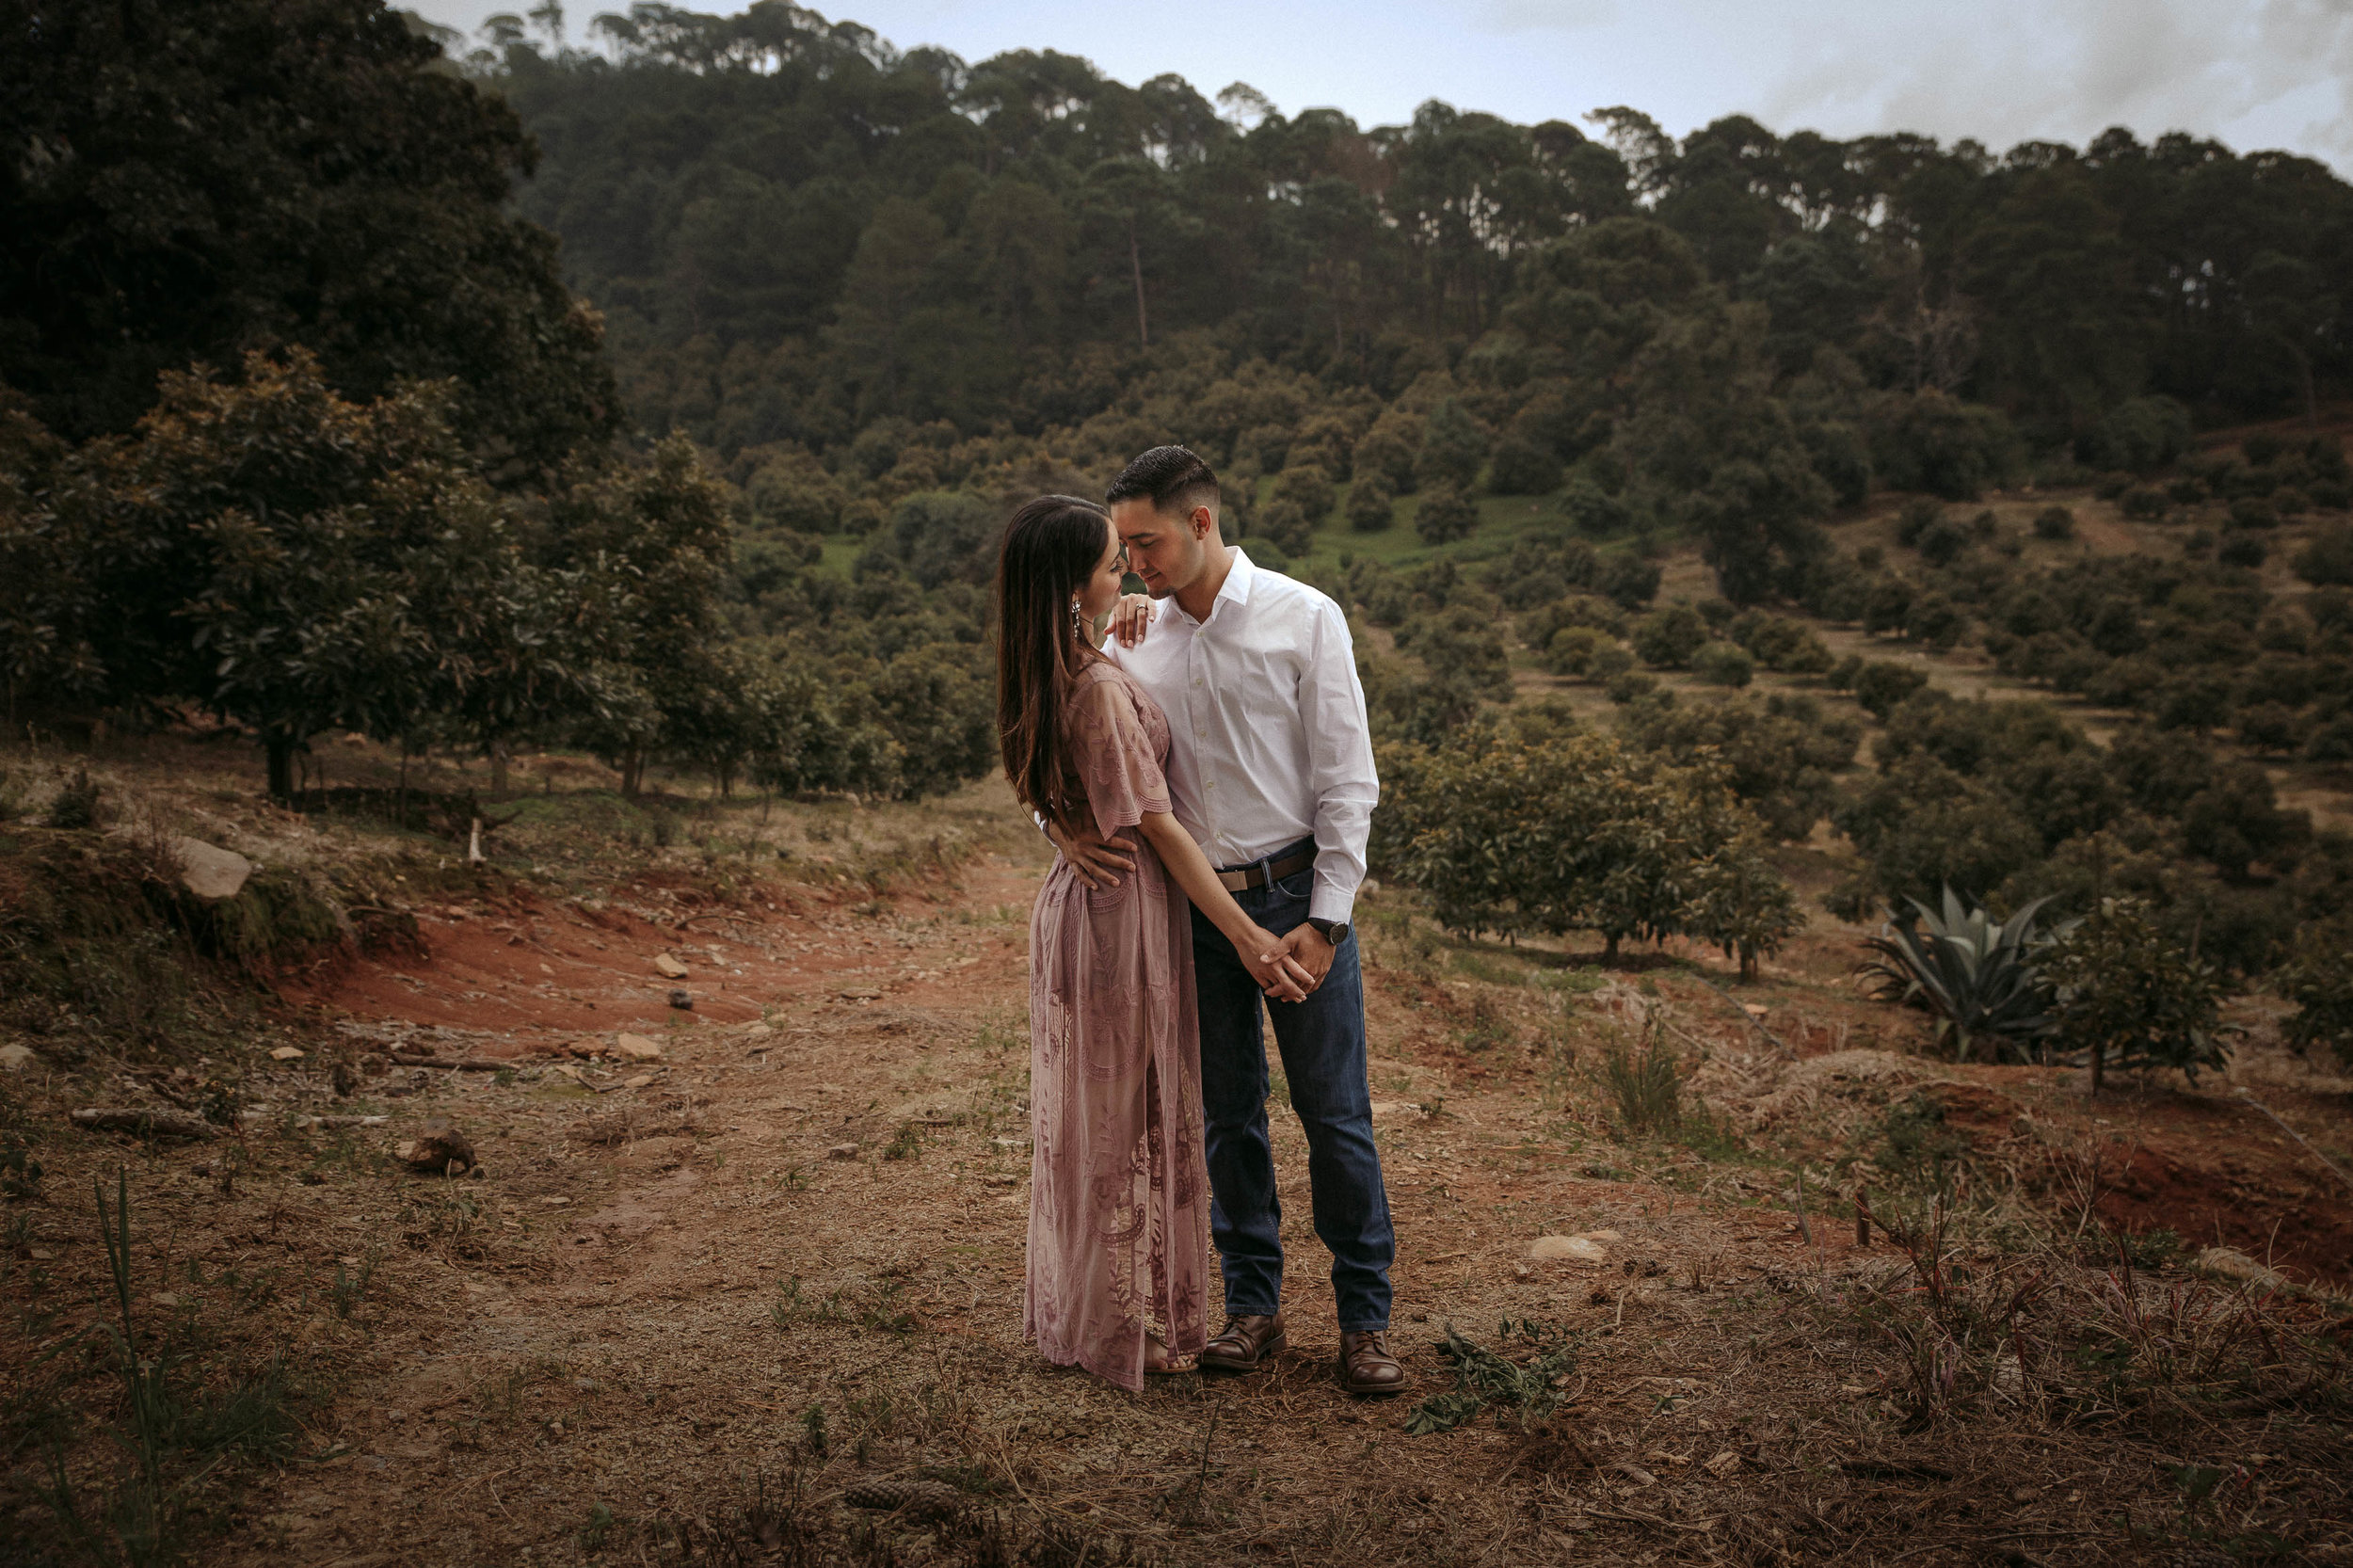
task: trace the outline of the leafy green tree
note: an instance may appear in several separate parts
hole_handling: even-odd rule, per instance
[[[1270,491],[1273,501],[1290,503],[1298,508],[1311,530],[1330,516],[1336,504],[1335,492],[1326,471],[1315,464],[1295,462],[1276,475]]]
[[[1449,397],[1440,401],[1428,416],[1421,447],[1417,462],[1417,474],[1421,485],[1467,491],[1474,484],[1487,454],[1488,435],[1477,418],[1459,399]]]
[[[1395,520],[1396,490],[1384,473],[1375,472],[1362,473],[1352,483],[1345,511],[1351,530],[1359,533],[1381,533],[1391,527]]]
[[[514,175],[530,171],[533,147],[506,101],[450,72],[435,46],[374,0],[128,0],[117,6],[16,8],[0,26],[0,104],[17,157],[0,190],[0,377],[29,394],[45,424],[70,440],[127,431],[158,398],[158,374],[203,363],[232,371],[248,350],[309,346],[328,387],[360,404],[387,395],[402,378],[455,378],[454,426],[495,465],[496,478],[548,477],[572,450],[602,444],[621,415],[596,314],[562,286],[553,235],[504,211]]]
[[[1774,696],[1760,702],[1751,697],[1689,702],[1637,701],[1623,708],[1617,721],[1619,733],[1629,745],[1686,767],[1711,758],[1727,769],[1727,780],[1735,794],[1757,815],[1769,835],[1782,841],[1801,841],[1839,803],[1837,776],[1852,769],[1862,727],[1856,721],[1826,712],[1816,698]]]
[[[1416,533],[1427,543],[1442,544],[1468,536],[1480,524],[1476,504],[1465,490],[1442,482],[1426,487],[1417,503],[1415,515]]]
[[[2275,983],[2280,995],[2297,1008],[2282,1025],[2282,1036],[2299,1052],[2320,1044],[2331,1048],[2341,1061],[2353,1065],[2353,921],[2342,916],[2332,920],[2309,924],[2297,933],[2289,961],[2281,969]]]
[[[2095,1087],[2105,1066],[2178,1068],[2193,1081],[2201,1068],[2221,1070],[2229,1057],[2219,1008],[2225,987],[2217,969],[2185,952],[2153,921],[2147,904],[2129,899],[2108,899],[2055,942],[2041,966],[2056,998],[2055,1047],[2089,1058]]]
[[[1747,686],[1753,678],[1754,661],[1746,649],[1732,642],[1711,640],[1702,645],[1689,658],[1690,669],[1699,680],[1712,685],[1737,689]]]
[[[248,355],[240,385],[195,375],[165,376],[160,404],[140,421],[134,440],[96,441],[78,456],[64,489],[76,565],[116,622],[105,631],[106,695],[118,701],[192,699],[259,732],[266,753],[270,793],[290,796],[296,751],[328,727],[400,735],[428,708],[443,661],[457,654],[472,595],[515,593],[518,560],[500,507],[452,429],[452,388],[418,386],[367,406],[338,397],[313,357],[296,349],[281,362]]]
[[[1662,580],[1662,570],[1657,563],[1630,553],[1614,556],[1602,565],[1594,584],[1598,592],[1625,610],[1639,610],[1655,599]]]
[[[1710,630],[1699,612],[1688,604],[1678,603],[1650,613],[1635,624],[1630,640],[1635,653],[1646,664],[1658,668],[1682,668],[1710,639]]]
[[[726,654],[723,603],[730,550],[725,490],[681,435],[658,444],[643,465],[615,468],[573,486],[552,504],[554,530],[572,559],[592,563],[624,582],[628,596],[613,637],[606,704],[583,723],[582,738],[616,762],[626,796],[641,791],[648,760],[671,751],[711,764],[715,757],[745,757],[740,667]]]
[[[1562,472],[1561,463],[1549,451],[1516,437],[1507,437],[1495,447],[1488,488],[1499,495],[1545,495],[1561,487]]]

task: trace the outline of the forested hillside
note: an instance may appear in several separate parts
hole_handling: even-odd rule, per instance
[[[281,798],[325,731],[492,760],[530,744],[592,751],[635,793],[654,767],[787,792],[922,796],[990,767],[984,586],[1007,504],[1047,487],[1090,492],[1144,446],[1189,441],[1225,475],[1228,531],[1350,609],[1390,771],[1389,860],[1465,925],[1706,936],[1753,963],[1801,918],[1763,850],[1831,828],[1842,913],[1953,886],[2000,904],[2122,888],[2233,976],[2271,970],[2296,930],[2342,909],[2353,852],[2280,790],[2328,791],[2353,752],[2353,495],[2333,414],[2353,370],[2353,189],[2312,160],[2116,129],[2082,149],[1778,133],[1734,116],[1676,140],[1628,106],[1525,127],[1432,102],[1406,126],[1363,128],[1327,109],[1286,115],[1239,83],[1210,99],[1173,75],[1128,88],[1049,49],[970,64],[769,0],[729,18],[641,3],[568,50],[556,8],[494,21],[477,48],[364,0],[146,6],[34,22],[8,55],[16,107],[0,257],[1,639],[18,723],[232,724],[263,743]],[[1682,845],[1663,857],[1465,885],[1417,824],[1427,801],[1517,776],[1560,779],[1558,795],[1497,794],[1556,837]],[[1953,705],[1920,659],[1981,664],[2054,700]],[[1609,700],[1514,700],[1532,681]],[[1624,787],[1579,796],[1569,782],[1599,769]]]

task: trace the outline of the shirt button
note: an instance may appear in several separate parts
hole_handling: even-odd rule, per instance
[[[1205,788],[1213,791],[1215,787],[1215,780],[1210,780],[1206,783]]]

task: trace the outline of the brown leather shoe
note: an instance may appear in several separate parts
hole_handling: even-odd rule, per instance
[[[1385,1396],[1403,1392],[1413,1381],[1389,1350],[1386,1331],[1343,1332],[1340,1336],[1339,1369],[1341,1384],[1351,1394]]]
[[[1219,1334],[1210,1339],[1197,1360],[1204,1371],[1242,1372],[1254,1370],[1287,1347],[1287,1334],[1280,1312],[1271,1315],[1230,1315]]]

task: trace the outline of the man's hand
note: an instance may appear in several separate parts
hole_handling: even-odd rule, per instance
[[[1092,890],[1119,886],[1123,875],[1133,871],[1134,863],[1130,847],[1117,840],[1106,840],[1093,827],[1083,827],[1067,834],[1056,824],[1048,820],[1044,830],[1082,882]]]
[[[1289,958],[1291,970],[1306,977],[1302,989],[1311,994],[1325,979],[1335,959],[1336,948],[1313,924],[1303,922],[1280,939],[1275,948],[1264,956],[1270,962],[1278,957]]]
[[[1127,595],[1122,597],[1113,610],[1111,621],[1112,632],[1122,648],[1131,648],[1141,643],[1146,635],[1146,629],[1158,615],[1150,597],[1143,595]]]

